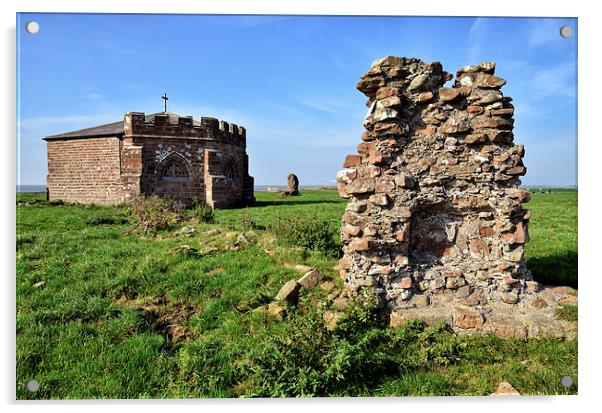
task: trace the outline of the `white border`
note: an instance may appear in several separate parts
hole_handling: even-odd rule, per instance
[[[3,207],[2,219],[4,278],[3,322],[1,391],[3,403],[10,409],[43,409],[48,412],[67,410],[105,411],[109,409],[139,407],[148,412],[164,412],[169,404],[179,409],[188,408],[207,410],[227,409],[263,412],[269,410],[305,411],[309,409],[341,409],[357,411],[377,410],[439,409],[451,412],[485,408],[494,412],[525,408],[549,411],[576,411],[595,401],[599,393],[601,355],[596,351],[600,340],[599,311],[597,299],[602,275],[595,259],[601,241],[594,235],[602,233],[602,229],[597,215],[600,184],[598,166],[602,152],[600,128],[593,122],[599,118],[601,92],[600,83],[600,47],[594,39],[602,39],[600,15],[596,10],[594,1],[559,1],[531,2],[523,0],[506,0],[494,2],[479,0],[450,1],[438,0],[403,1],[399,0],[331,0],[307,1],[227,0],[194,3],[183,0],[143,0],[126,2],[122,0],[83,1],[57,0],[9,0],[2,3],[3,62],[1,66],[4,97],[1,102],[4,147],[2,152],[4,171],[2,175]],[[307,14],[485,16],[536,16],[579,17],[579,146],[578,150],[579,208],[579,284],[580,288],[579,397],[537,397],[495,401],[485,398],[413,398],[293,400],[223,400],[60,402],[28,403],[14,402],[15,370],[15,202],[15,20],[17,11],[25,12],[200,13],[229,14]]]

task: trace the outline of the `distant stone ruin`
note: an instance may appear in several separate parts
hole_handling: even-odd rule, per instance
[[[292,173],[288,175],[287,180],[287,189],[281,193],[281,196],[298,196],[299,194],[299,181],[298,177],[294,174],[293,175]]]
[[[355,87],[366,95],[369,109],[364,121],[365,130],[357,154],[346,156],[343,169],[337,175],[339,194],[350,199],[342,220],[343,257],[338,266],[351,296],[356,296],[363,290],[372,291],[378,298],[378,307],[391,312],[391,324],[395,326],[408,319],[419,318],[431,322],[446,320],[458,330],[491,331],[503,337],[524,337],[542,334],[565,335],[577,328],[559,320],[550,320],[556,305],[564,296],[549,289],[541,292],[541,286],[533,280],[524,260],[524,244],[529,240],[528,223],[531,213],[520,205],[529,200],[528,191],[519,188],[521,176],[527,173],[522,161],[524,146],[514,144],[512,99],[503,95],[499,89],[507,82],[494,74],[495,64],[488,62],[458,70],[453,87],[442,86],[453,77],[437,62],[428,64],[418,59],[388,56],[374,62]]]

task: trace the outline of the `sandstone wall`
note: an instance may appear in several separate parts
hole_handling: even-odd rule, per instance
[[[120,169],[120,158],[121,142],[118,137],[103,137],[99,138],[48,141],[47,145],[48,157],[48,172],[47,183],[50,200],[60,200],[71,202],[106,204],[112,204],[120,202],[124,199]]]
[[[190,138],[182,138],[178,139],[146,137],[134,139],[135,144],[142,146],[142,162],[144,166],[141,176],[141,193],[149,195],[169,196],[187,202],[195,198],[219,207],[224,207],[243,203],[243,195],[245,168],[247,164],[246,155],[243,148],[223,142]],[[161,173],[164,167],[172,161],[176,161],[186,169],[188,176],[187,180],[166,180],[162,178]]]
[[[116,204],[141,195],[168,196],[187,204],[196,199],[216,207],[230,207],[243,205],[254,202],[253,178],[248,173],[248,157],[246,153],[246,132],[245,128],[212,118],[201,118],[200,124],[194,122],[192,117],[179,117],[174,121],[169,114],[158,114],[149,119],[144,113],[132,112],[124,116],[123,134],[112,137],[80,137],[48,140],[48,152],[49,172],[47,180],[51,199],[59,199],[69,202]],[[181,177],[169,178],[163,173],[173,163],[186,173]]]
[[[531,213],[520,205],[529,199],[528,192],[519,188],[519,177],[527,172],[522,160],[524,147],[514,144],[512,99],[504,96],[499,89],[507,82],[494,74],[495,63],[464,67],[458,71],[452,87],[442,87],[451,77],[438,62],[428,64],[417,59],[390,56],[374,62],[356,87],[367,96],[368,113],[364,121],[365,131],[356,153],[347,157],[337,179],[340,195],[351,199],[343,216],[341,233],[344,255],[339,264],[341,273],[351,294],[356,295],[364,289],[376,292],[380,306],[395,310],[455,303],[483,309],[490,301],[512,305],[531,299],[530,293],[538,289],[524,263],[524,245],[528,240],[528,221]],[[483,322],[482,313],[474,318]]]
[[[140,178],[141,193],[147,195],[169,196],[187,203],[197,199],[215,207],[229,207],[238,206],[253,202],[253,179],[248,174],[248,157],[246,153],[246,132],[245,128],[212,118],[202,117],[200,126],[194,123],[192,117],[179,117],[177,124],[170,123],[167,115],[156,115],[153,122],[146,122],[144,113],[128,113],[125,119],[125,136],[135,145],[142,146],[141,159],[143,167]],[[173,161],[177,162],[187,173],[188,179],[182,180],[163,179],[162,174],[163,168]]]

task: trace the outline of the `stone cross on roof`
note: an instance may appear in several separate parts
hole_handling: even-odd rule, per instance
[[[163,96],[162,97],[162,98],[164,102],[164,112],[167,112],[167,102],[168,98],[165,92]]]

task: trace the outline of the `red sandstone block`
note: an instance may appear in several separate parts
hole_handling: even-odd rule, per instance
[[[368,155],[368,163],[377,165],[383,163],[386,157],[386,155],[381,152],[377,150],[370,150],[370,151]]]
[[[494,116],[500,116],[511,115],[514,113],[514,109],[512,108],[504,108],[502,109],[492,110],[491,113]]]
[[[412,288],[413,284],[413,280],[411,276],[407,276],[400,281],[399,285],[401,288],[408,289]]]
[[[489,250],[488,245],[484,243],[482,239],[478,238],[474,239],[471,239],[469,243],[469,247],[471,252],[476,254],[480,253],[484,253],[485,255],[489,255]]]
[[[396,232],[395,236],[397,241],[402,242],[408,242],[410,237],[410,233],[409,226],[408,224],[401,229]]]
[[[526,172],[526,168],[523,166],[517,166],[509,169],[505,172],[509,175],[524,175]]]
[[[350,250],[353,251],[367,251],[373,249],[376,245],[377,244],[373,241],[365,239],[353,239],[349,245]]]
[[[488,237],[493,236],[494,232],[493,228],[491,227],[482,227],[480,230],[480,235],[483,237]]]
[[[514,232],[505,233],[502,238],[505,242],[512,243],[520,243],[518,244],[526,243],[529,239],[528,231],[526,227],[523,222],[519,222],[515,227]]]
[[[478,310],[466,307],[461,307],[459,306],[454,308],[453,318],[453,322],[455,326],[460,328],[467,329],[474,329],[481,330],[483,327],[484,319],[482,315]]]
[[[345,168],[349,168],[357,166],[359,166],[361,162],[361,157],[357,155],[347,155],[344,162],[343,167]]]
[[[374,142],[370,142],[368,143],[362,143],[358,145],[358,153],[363,154],[367,154],[375,148],[375,144]]]
[[[512,126],[513,122],[510,120],[502,118],[492,118],[494,117],[480,116],[482,117],[477,117],[472,120],[471,123],[472,128],[477,129],[489,128],[510,129]]]
[[[380,193],[385,193],[390,194],[394,192],[395,188],[395,183],[390,179],[380,179],[376,182],[375,191],[375,192]]]
[[[473,105],[469,105],[466,110],[470,113],[475,113],[479,114],[483,112],[484,110],[481,106]]]

